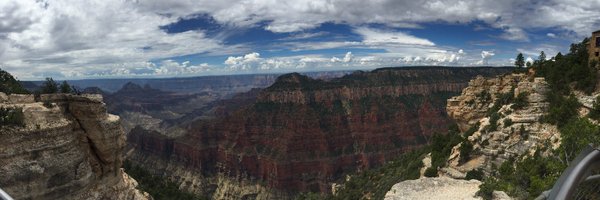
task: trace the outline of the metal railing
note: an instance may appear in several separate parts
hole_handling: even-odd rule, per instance
[[[13,200],[13,198],[12,198],[5,192],[1,189],[0,190],[0,199],[3,200]]]
[[[542,200],[546,199],[553,200],[576,199],[586,200],[589,199],[600,199],[600,174],[595,174],[600,167],[600,150],[594,148],[590,145],[582,151],[562,174],[551,190],[546,191],[536,198],[536,200]]]

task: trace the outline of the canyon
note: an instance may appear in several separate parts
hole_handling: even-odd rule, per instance
[[[331,193],[333,184],[344,179],[345,175],[377,167],[407,151],[426,145],[434,133],[444,133],[453,121],[446,112],[446,100],[462,91],[475,76],[492,77],[509,72],[513,69],[488,67],[468,68],[438,67],[421,67],[417,68],[384,68],[367,72],[357,71],[342,77],[325,80],[314,79],[298,73],[280,75],[272,85],[266,88],[238,95],[227,102],[215,103],[211,109],[213,118],[200,119],[189,116],[175,120],[169,125],[185,131],[173,135],[168,129],[149,129],[143,126],[132,127],[128,135],[127,159],[133,163],[179,184],[180,189],[216,199],[290,199],[303,192]]]

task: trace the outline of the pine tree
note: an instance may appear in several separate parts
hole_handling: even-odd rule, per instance
[[[72,91],[71,86],[66,82],[68,81],[63,81],[63,82],[60,87],[60,92],[63,93],[71,93]]]
[[[541,52],[538,59],[541,63],[542,62],[546,61],[546,56],[544,52],[545,51],[541,51]]]
[[[42,86],[41,91],[41,93],[46,94],[57,93],[58,91],[58,85],[52,78],[48,77]]]
[[[517,56],[517,57],[515,61],[515,65],[517,68],[521,68],[525,65],[525,61],[524,57],[522,53],[519,53]]]

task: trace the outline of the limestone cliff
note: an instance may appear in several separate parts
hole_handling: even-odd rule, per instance
[[[463,90],[462,94],[448,100],[447,113],[456,121],[463,132],[472,127],[473,132],[468,135],[468,140],[455,147],[449,158],[447,168],[442,169],[447,175],[457,178],[463,178],[466,172],[480,168],[489,174],[494,166],[498,166],[510,158],[517,158],[522,155],[531,154],[538,149],[556,149],[560,144],[560,134],[556,126],[541,122],[540,118],[546,114],[549,104],[545,96],[548,86],[544,78],[536,78],[528,77],[524,74],[511,74],[489,79],[479,77],[469,82],[469,86]],[[460,162],[460,153],[459,149],[461,145],[473,145],[473,150],[468,160]]]
[[[24,115],[24,126],[0,126],[0,187],[15,199],[152,199],[147,195],[135,189],[137,182],[131,178],[120,168],[123,162],[122,155],[125,144],[125,135],[121,127],[118,116],[107,114],[105,105],[100,95],[80,95],[58,94],[42,95],[36,98],[32,95],[8,95],[0,94],[0,107],[11,108],[21,108]]]

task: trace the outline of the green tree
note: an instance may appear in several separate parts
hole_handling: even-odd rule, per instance
[[[41,89],[41,93],[46,94],[50,94],[59,92],[58,91],[58,84],[51,78],[49,76],[43,84]]]
[[[19,81],[14,78],[11,74],[5,71],[0,69],[0,92],[2,92],[8,94],[14,94],[12,93],[21,94],[27,94],[30,92],[23,88],[23,87]]]
[[[522,53],[519,53],[517,56],[517,57],[515,61],[515,65],[517,68],[521,68],[525,65],[525,61],[524,57]]]
[[[546,61],[546,56],[544,52],[545,51],[541,51],[541,52],[538,58],[539,61],[542,62]]]
[[[562,53],[560,52],[559,51],[555,57],[556,62],[557,61],[562,59],[563,57]]]
[[[63,81],[63,82],[60,86],[60,92],[63,93],[70,93],[72,92],[72,88],[71,87],[67,82],[68,81]]]

